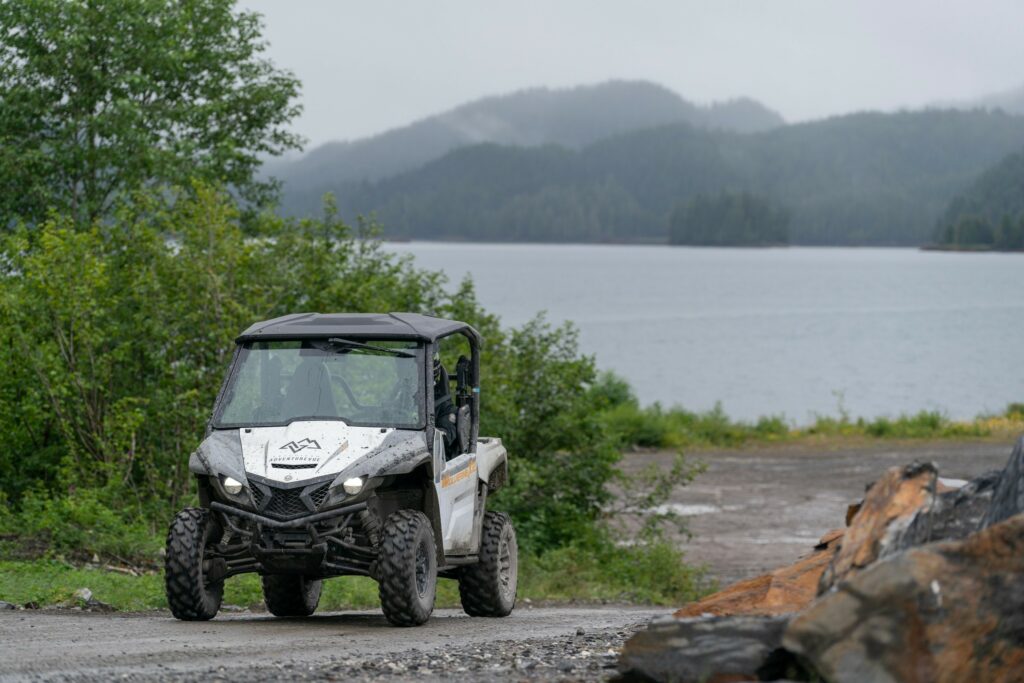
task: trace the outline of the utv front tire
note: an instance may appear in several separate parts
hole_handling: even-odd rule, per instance
[[[262,583],[264,598],[268,611],[276,617],[302,617],[312,615],[316,609],[320,598],[323,580],[311,580],[303,576],[285,575],[268,575],[262,577]]]
[[[435,601],[437,577],[437,562],[435,541],[430,522],[422,512],[407,510],[400,510],[387,517],[382,529],[378,562],[379,582],[379,595],[384,615],[391,624],[398,626],[412,626],[424,624],[432,613]]]
[[[207,509],[187,508],[177,514],[170,524],[166,543],[165,576],[166,597],[173,616],[179,620],[198,621],[212,619],[219,610],[223,595],[223,580],[207,582],[206,571],[209,565],[204,565],[207,546],[216,544],[222,536],[222,529]]]
[[[478,564],[463,567],[459,575],[459,592],[464,611],[471,616],[486,617],[504,617],[511,613],[515,605],[517,589],[517,559],[518,551],[515,531],[508,514],[487,511],[484,518]]]

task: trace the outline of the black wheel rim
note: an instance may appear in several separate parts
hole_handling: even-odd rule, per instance
[[[501,594],[505,600],[510,600],[516,589],[516,552],[514,548],[512,534],[507,531],[500,536],[498,555],[498,575]]]
[[[417,591],[420,596],[424,596],[427,591],[429,568],[429,557],[426,544],[421,542],[417,547],[417,551],[415,567],[415,578]]]

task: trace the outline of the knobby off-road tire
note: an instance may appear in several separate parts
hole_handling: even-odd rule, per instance
[[[381,541],[378,560],[379,594],[384,615],[391,624],[398,626],[412,626],[424,624],[431,615],[435,600],[437,577],[437,561],[434,537],[429,519],[420,511],[400,510],[393,513],[386,519],[381,532]]]
[[[168,603],[173,616],[181,620],[209,620],[217,614],[223,598],[223,580],[208,583],[205,577],[204,558],[206,547],[220,541],[223,531],[208,509],[186,508],[178,513],[171,522],[167,536],[165,566],[165,586]]]
[[[507,617],[515,606],[517,587],[517,560],[518,552],[516,534],[509,516],[504,513],[486,512],[483,522],[479,562],[462,568],[458,578],[460,596],[464,611],[471,616],[488,617]]]
[[[272,614],[279,617],[308,616],[312,615],[316,609],[320,598],[323,580],[312,580],[302,576],[284,575],[268,575],[262,577],[262,583],[264,598],[268,611]]]

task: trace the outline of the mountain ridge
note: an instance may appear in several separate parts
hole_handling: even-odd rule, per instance
[[[290,214],[317,211],[322,194],[338,190],[345,185],[376,180],[418,168],[462,146],[487,143],[532,147],[553,144],[575,149],[621,133],[675,123],[688,123],[702,128],[755,132],[786,125],[782,116],[750,98],[742,97],[702,106],[688,101],[669,89],[647,81],[615,80],[597,84],[563,88],[531,88],[477,99],[444,112],[366,138],[321,144],[297,159],[267,161],[262,174],[280,179],[284,187],[283,210]]]
[[[355,187],[339,195],[339,204],[346,215],[375,212],[390,235],[415,238],[517,241],[601,241],[664,240],[672,208],[698,195],[740,191],[758,193],[794,211],[791,236],[793,244],[882,245],[921,245],[931,240],[935,223],[953,196],[1008,150],[1024,146],[1024,119],[1000,112],[927,110],[914,112],[852,114],[745,135],[675,124],[616,135],[577,150],[561,147],[507,147],[489,144],[461,147],[418,169]]]

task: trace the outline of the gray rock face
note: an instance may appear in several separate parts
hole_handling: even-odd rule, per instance
[[[1024,437],[1021,437],[1017,442],[1003,471],[994,493],[988,510],[981,524],[981,528],[985,528],[1019,514],[1024,513]]]
[[[671,620],[653,623],[626,642],[619,663],[619,670],[625,680],[649,680],[682,683],[722,680],[758,680],[759,672],[778,649],[789,620],[788,616],[759,617],[735,616]]]
[[[991,503],[994,493],[1002,475],[1001,470],[992,470],[970,481],[960,489],[939,494],[930,507],[919,511],[907,527],[899,532],[897,536],[881,553],[881,557],[887,557],[910,548],[932,542],[963,539],[978,529]]]
[[[1024,515],[1019,515],[959,540],[928,544],[885,559],[844,581],[792,620],[783,638],[784,647],[818,675],[815,679],[837,683],[943,683],[1021,681],[1024,662]]]

